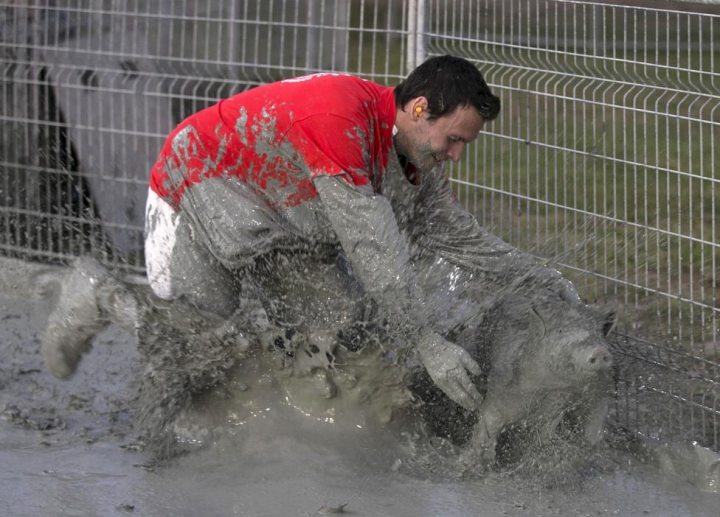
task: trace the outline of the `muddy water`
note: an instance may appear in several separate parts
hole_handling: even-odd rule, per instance
[[[0,516],[94,516],[117,515],[158,516],[314,516],[320,507],[347,504],[345,514],[361,516],[486,516],[617,515],[716,516],[720,496],[698,490],[679,478],[660,475],[652,465],[642,465],[632,458],[613,452],[607,471],[589,473],[579,489],[543,490],[506,476],[463,480],[415,468],[403,426],[374,427],[357,419],[310,416],[289,404],[273,382],[257,383],[257,395],[236,410],[213,435],[188,433],[188,453],[166,467],[153,467],[138,449],[132,426],[132,401],[137,359],[133,339],[114,327],[102,334],[72,380],[57,381],[43,369],[37,338],[51,305],[31,288],[35,272],[3,268],[6,278],[0,282]],[[191,439],[204,439],[209,445],[196,449]]]

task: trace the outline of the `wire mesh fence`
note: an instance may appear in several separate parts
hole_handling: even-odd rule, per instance
[[[614,303],[620,310],[620,393],[615,413],[621,424],[657,438],[687,438],[717,450],[720,419],[719,264],[718,224],[720,184],[716,151],[720,133],[720,7],[663,2],[609,3],[588,1],[435,1],[427,1],[429,24],[425,43],[430,54],[453,53],[475,61],[504,100],[502,113],[474,149],[474,154],[452,172],[462,199],[494,233],[523,249],[532,250],[556,263],[576,282],[586,300]]]
[[[615,304],[621,312],[619,386],[615,415],[621,426],[658,438],[689,439],[720,451],[719,239],[720,183],[716,153],[720,120],[720,5],[716,2],[689,3],[652,0],[631,2],[499,0],[0,0],[0,250],[5,255],[58,262],[81,253],[93,253],[132,270],[141,271],[143,214],[149,169],[168,132],[184,117],[220,99],[260,84],[316,71],[344,71],[393,85],[426,56],[448,53],[463,56],[477,64],[503,102],[502,114],[450,172],[459,197],[490,230],[513,244],[549,259],[573,279],[587,301]]]
[[[83,251],[105,254],[111,262],[142,270],[142,229],[149,168],[169,131],[184,118],[222,98],[267,82],[318,71],[348,71],[383,82],[398,82],[404,71],[406,4],[391,3],[302,0],[243,1],[137,0],[20,0],[0,2],[0,42],[2,107],[0,113],[0,161],[3,171],[0,199],[0,250],[21,256],[60,260]]]

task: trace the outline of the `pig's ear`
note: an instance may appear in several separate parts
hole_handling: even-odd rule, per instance
[[[603,335],[607,337],[614,329],[617,323],[618,318],[617,313],[615,309],[611,307],[607,308],[600,309],[600,320],[602,323],[602,327]]]
[[[607,337],[615,328],[618,320],[617,313],[614,307],[610,306],[586,305],[589,315],[599,323],[600,323],[603,335]]]

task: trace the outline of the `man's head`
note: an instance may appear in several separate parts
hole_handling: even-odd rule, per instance
[[[439,163],[448,159],[459,160],[465,144],[475,139],[485,123],[497,117],[500,107],[500,101],[491,91],[478,69],[465,59],[451,56],[440,56],[429,59],[418,67],[401,83],[396,87],[394,94],[397,108],[396,123],[398,130],[395,140],[397,150],[422,171],[430,170]]]

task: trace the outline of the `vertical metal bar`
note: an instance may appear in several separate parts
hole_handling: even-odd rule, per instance
[[[554,100],[550,94],[550,90],[552,82],[552,76],[548,72],[548,78],[544,82],[544,113],[550,116],[552,104],[554,106]],[[540,10],[539,8],[536,22],[538,27],[542,27],[541,31],[537,32],[539,37],[543,37],[546,42],[550,41],[550,23],[540,23]],[[543,204],[544,233],[549,238],[551,234],[550,231],[550,207],[548,202]],[[546,200],[550,193],[551,171],[546,169],[543,180],[543,190]],[[543,124],[543,141],[547,144],[551,142],[551,136],[550,127],[556,128],[557,124]],[[544,146],[543,156],[545,167],[549,169],[551,152],[549,144]],[[553,15],[553,4],[549,2],[545,2],[542,7],[545,11],[545,17],[549,19]],[[550,58],[548,55],[546,67],[549,71],[551,68]],[[546,50],[549,50],[549,43],[546,44]]]
[[[337,0],[334,5],[334,19],[335,21],[333,35],[333,62],[334,70],[345,72],[349,72],[349,56],[350,48],[349,44],[350,30],[350,3],[343,0]],[[388,6],[388,26],[386,29],[387,50],[391,48],[390,43],[390,37],[393,32],[391,24],[392,18],[390,14],[392,11],[391,6]],[[386,58],[385,76],[389,75],[388,65],[390,60]]]
[[[407,73],[409,73],[422,63],[428,57],[427,36],[427,9],[428,7],[427,0],[409,0],[408,13],[408,22],[407,69]]]
[[[10,235],[10,226],[12,222],[12,207],[10,195],[10,183],[14,167],[14,159],[12,150],[12,122],[3,120],[0,126],[0,143],[3,147],[4,156],[0,156],[0,162],[5,170],[0,179],[0,203],[4,210],[0,214],[0,249],[9,249],[12,243]],[[0,98],[2,102],[0,106],[0,116],[11,118],[12,114],[10,100],[14,98],[14,91],[17,87],[15,78],[17,74],[17,42],[14,37],[12,13],[8,13],[2,20],[3,31],[0,35],[0,40],[5,44],[10,44],[16,48],[5,50],[5,54],[11,63],[5,65],[0,78]]]
[[[317,56],[317,70],[320,71],[324,69],[327,59],[325,55],[326,51],[326,45],[328,38],[328,30],[325,28],[326,24],[326,7],[328,2],[323,0],[320,4],[320,8],[317,14],[317,20],[316,22],[317,26],[319,46]],[[333,66],[331,61],[329,66]]]
[[[277,44],[273,39],[274,30],[275,28],[271,25],[264,30],[267,39],[265,48],[266,56],[266,63],[268,72],[267,81],[269,82],[278,79],[272,71],[273,57],[273,50]],[[268,8],[268,19],[272,21],[275,10],[274,0],[265,1],[265,7]],[[261,28],[258,32],[262,30]]]
[[[393,10],[388,5],[385,31],[385,49],[392,49],[393,21]],[[388,59],[385,61],[384,74],[387,78],[390,74],[390,60]],[[346,42],[347,45],[347,39]]]
[[[358,37],[358,52],[357,71],[363,71],[364,44],[365,31],[362,30],[365,24],[365,0],[361,0],[359,8],[360,9],[360,13]],[[411,2],[414,0],[410,0]]]
[[[317,9],[316,0],[308,0],[306,18],[307,27],[306,56],[306,69],[307,73],[314,73],[318,67],[317,62],[318,38],[316,22],[317,18]]]
[[[19,49],[18,56],[23,60],[29,63],[32,59],[31,51],[29,46],[26,11],[26,7],[21,7],[15,11],[15,18],[12,22],[16,32]],[[22,215],[23,206],[20,193],[18,193],[13,200],[16,210],[15,220],[13,221],[14,231],[13,245],[17,246],[23,246],[21,225],[25,216]],[[15,159],[19,162],[22,156],[26,155],[29,151],[27,147],[31,141],[30,125],[28,124],[23,129],[23,140],[24,144],[21,148],[21,154]],[[32,65],[28,64],[23,67],[26,68],[27,80],[25,88],[27,90],[26,94],[29,100],[31,99],[32,91],[31,80]],[[18,166],[13,172],[13,182],[15,187],[15,191],[18,192],[18,185],[25,189],[23,182],[20,178],[20,170]],[[24,109],[20,108],[18,111],[20,116],[26,119],[30,120],[29,113],[30,101]]]
[[[300,11],[297,7],[297,2],[300,0],[295,0],[296,4],[295,3],[296,7],[294,11],[293,36],[293,49],[298,49],[299,29],[299,11]],[[300,66],[298,60],[298,53],[294,51],[292,53],[292,69],[297,70]]]
[[[717,311],[712,311],[710,320],[710,337],[713,344],[713,359],[717,366],[714,370],[716,378],[720,378],[720,316]],[[711,251],[710,268],[710,285],[712,289],[710,300],[712,307],[718,307],[720,303],[717,294],[720,290],[720,274],[718,270],[720,266],[717,262],[718,253]],[[720,166],[716,159],[716,143],[720,137],[720,132],[716,125],[709,125],[709,137],[710,147],[708,171],[717,171]],[[710,217],[709,225],[710,243],[714,240],[718,233],[717,215],[720,210],[717,204],[720,200],[717,195],[718,189],[714,189],[715,194],[710,197],[710,205],[709,209]],[[709,38],[710,44],[709,48],[711,56],[715,56],[718,50],[715,46],[716,37],[714,32],[715,24],[711,22]],[[720,120],[720,103],[717,103],[709,115],[709,120]],[[710,68],[711,72],[711,86],[710,91],[716,91],[714,60],[711,60]],[[720,428],[719,419],[715,417],[716,444],[717,451],[717,438]],[[719,408],[717,396],[714,407]]]
[[[680,74],[681,66],[680,60],[681,26],[681,13],[675,13],[675,26],[677,29],[675,38],[676,62],[673,68],[675,72],[675,82],[679,83],[681,80]],[[682,284],[683,280],[682,270],[683,260],[683,251],[682,249],[683,239],[681,235],[676,238],[677,245],[676,252],[678,261],[676,265],[677,271],[675,290],[669,292],[681,295]],[[676,316],[671,323],[675,323],[669,329],[681,337],[682,312],[682,304],[676,304],[672,311]],[[675,124],[676,131],[673,146],[678,155],[678,170],[680,170],[681,154],[679,143],[683,121],[677,116]],[[682,196],[677,195],[675,211],[677,218],[676,223],[677,233],[682,233],[683,216],[682,211]],[[682,192],[682,186],[681,175],[676,173],[675,176],[675,184],[676,192]]]
[[[423,0],[409,0],[408,5],[408,31],[407,38],[408,42],[407,47],[407,68],[406,72],[409,74],[416,66],[417,51],[418,15],[418,4]]]
[[[279,54],[278,64],[281,69],[284,69],[286,66],[285,59],[287,26],[287,0],[282,0],[282,4],[280,10],[280,26],[279,31],[280,31]]]
[[[371,36],[372,39],[371,44],[371,63],[369,72],[371,76],[375,74],[376,68],[377,42],[378,13],[378,5],[376,2],[373,7],[373,22]]]

